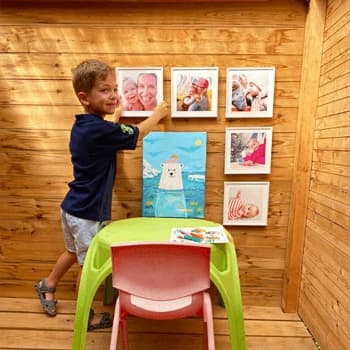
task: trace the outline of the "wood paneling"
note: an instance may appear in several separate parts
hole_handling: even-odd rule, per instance
[[[235,239],[240,267],[243,300],[246,305],[280,305],[290,208],[291,190],[295,160],[306,8],[301,0],[267,1],[214,2],[131,2],[110,2],[105,6],[90,1],[87,7],[78,2],[63,2],[43,1],[39,9],[37,3],[13,1],[2,2],[0,14],[0,47],[2,67],[0,74],[0,249],[0,296],[33,296],[33,281],[48,273],[53,263],[63,249],[63,244],[59,218],[59,207],[72,175],[68,147],[70,128],[81,108],[71,86],[71,69],[85,58],[101,59],[114,66],[163,66],[165,99],[170,100],[171,67],[196,66],[219,66],[219,109],[217,118],[168,118],[156,128],[160,131],[204,131],[208,132],[206,200],[205,218],[222,223],[223,181],[270,181],[269,215],[267,227],[227,227]],[[249,119],[225,119],[226,67],[276,67],[275,97],[273,118]],[[269,175],[224,175],[224,150],[225,128],[234,126],[258,127],[273,126],[272,170]],[[142,142],[136,151],[121,152],[118,156],[118,172],[113,201],[113,219],[140,216],[141,209]],[[64,277],[58,289],[58,298],[74,298],[75,268]],[[124,118],[124,122],[137,123],[141,118]]]
[[[6,349],[67,350],[71,349],[74,321],[75,303],[71,300],[59,300],[59,313],[55,318],[44,315],[39,304],[32,299],[18,298],[0,298],[0,312],[3,317],[0,320],[0,329],[2,333],[0,340],[0,349]],[[296,314],[284,314],[279,307],[267,307],[245,306],[244,308],[247,350],[260,350],[264,348],[271,350],[316,350],[312,339],[305,326]],[[202,327],[200,320],[193,318],[174,321],[159,321],[139,319],[133,317],[128,319],[129,327],[129,341],[130,349],[150,350],[152,349],[187,350],[201,349]],[[216,350],[227,350],[230,346],[227,319],[225,309],[217,305],[215,295],[212,296]],[[109,348],[111,328],[87,333],[86,350],[103,350]],[[98,301],[94,306],[95,312],[108,311],[113,312],[111,307],[102,306]],[[9,329],[9,323],[14,325]]]
[[[299,310],[301,316],[317,339],[323,350],[331,350],[335,349],[344,350],[350,348],[350,334],[349,330],[350,318],[350,219],[350,143],[349,103],[350,45],[349,36],[350,20],[350,1],[328,0],[321,70],[319,95],[314,136],[312,168],[308,207],[307,212],[308,217],[306,231]]]

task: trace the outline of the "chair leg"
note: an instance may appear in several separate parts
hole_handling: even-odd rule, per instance
[[[121,333],[122,337],[122,349],[124,350],[128,350],[128,334],[127,319],[127,315],[122,315],[120,326]]]
[[[117,299],[115,306],[114,316],[112,329],[110,345],[110,350],[115,350],[117,349],[118,337],[119,326],[120,316],[120,308],[119,299]]]
[[[211,296],[207,293],[203,293],[203,317],[205,330],[202,335],[206,337],[203,340],[203,349],[214,350],[215,350],[214,329],[213,320],[212,305],[210,297]]]

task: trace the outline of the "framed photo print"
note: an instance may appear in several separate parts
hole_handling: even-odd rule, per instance
[[[226,117],[231,118],[271,118],[273,115],[274,93],[275,71],[275,67],[267,67],[263,68],[227,68],[226,91]]]
[[[272,137],[272,127],[267,127],[247,128],[243,127],[241,128],[226,128],[225,143],[225,174],[269,174],[271,167]]]
[[[163,100],[163,67],[131,67],[129,68],[116,68],[117,82],[122,101],[122,116],[129,117],[148,117],[159,102]]]
[[[226,225],[249,226],[267,226],[268,210],[269,188],[269,182],[224,182],[224,196],[223,219],[223,224]]]
[[[171,73],[171,111],[172,117],[217,117],[218,101],[218,67],[189,68],[172,68]]]

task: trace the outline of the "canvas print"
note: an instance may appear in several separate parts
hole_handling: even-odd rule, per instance
[[[171,105],[172,117],[217,117],[218,93],[218,68],[172,68],[171,75]]]
[[[271,165],[272,133],[272,127],[250,128],[246,128],[226,128],[225,151],[225,174],[266,174],[270,173]]]
[[[275,71],[275,67],[267,68],[227,68],[226,93],[226,117],[230,118],[241,117],[251,118],[272,117],[273,113],[274,91]]]
[[[142,216],[151,217],[161,217],[204,218],[205,194],[206,156],[206,132],[152,132],[143,139],[143,161]]]
[[[122,110],[122,116],[129,117],[148,117],[159,102],[163,101],[163,68],[159,67],[149,67],[143,68],[139,67],[131,68],[116,68],[118,89],[121,96]]]
[[[250,226],[255,225],[259,226],[267,225],[269,189],[269,182],[224,182],[224,197],[223,220],[223,225],[233,225]]]

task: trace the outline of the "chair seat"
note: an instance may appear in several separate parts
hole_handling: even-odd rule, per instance
[[[137,296],[131,295],[130,300],[133,305],[141,309],[145,310],[159,313],[163,312],[167,312],[181,309],[190,306],[192,302],[192,296],[187,296],[180,298],[172,300],[164,301],[158,301],[142,298]]]

